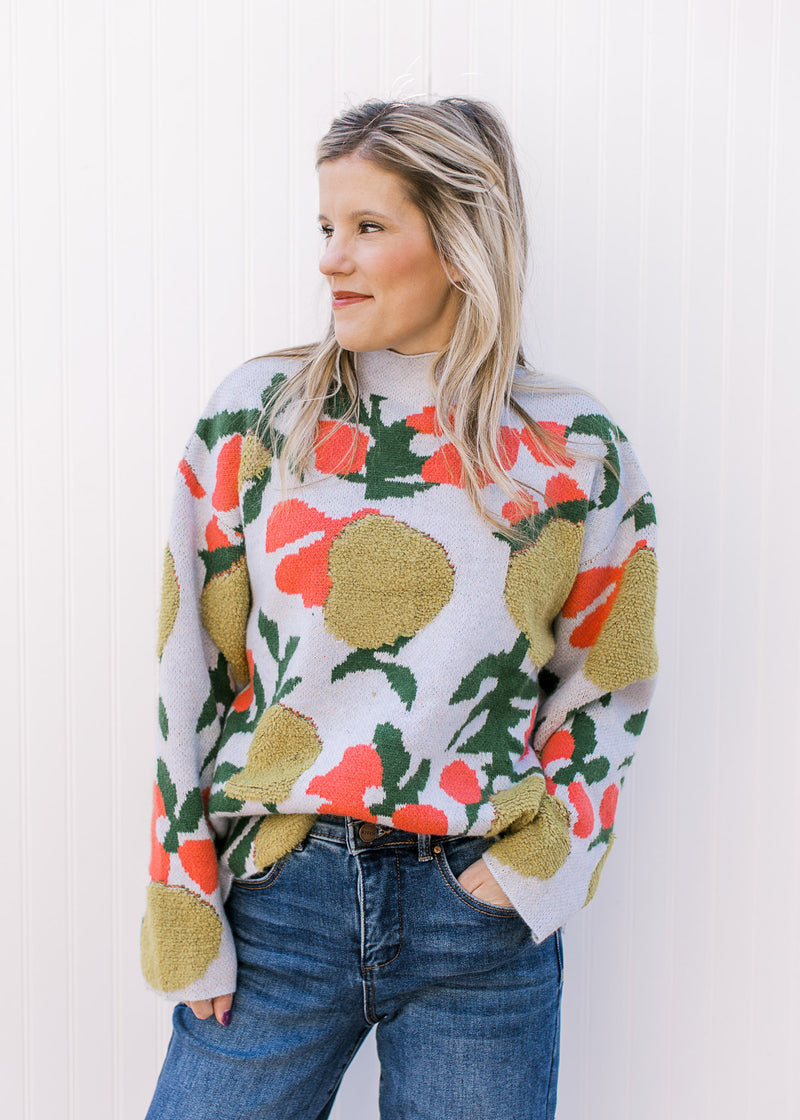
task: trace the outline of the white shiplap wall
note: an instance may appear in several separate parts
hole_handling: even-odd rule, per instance
[[[138,931],[147,858],[154,710],[154,624],[161,542],[173,465],[209,391],[242,358],[315,335],[325,310],[316,273],[314,144],[337,109],[368,96],[468,93],[495,101],[513,125],[530,198],[535,250],[528,319],[529,355],[541,366],[596,390],[634,441],[654,487],[662,525],[662,685],[619,813],[619,840],[595,903],[569,927],[559,1120],[739,1120],[795,1115],[800,1099],[800,859],[794,809],[800,799],[798,526],[791,492],[799,400],[800,9],[790,0],[360,0],[4,0],[0,8],[3,73],[0,88],[0,164],[2,480],[8,517],[2,554],[6,898],[0,943],[6,967],[0,1050],[3,1115],[17,1120],[137,1120],[144,1114],[169,1031],[166,1013],[138,979]],[[344,1084],[336,1114],[371,1120],[375,1060],[368,1049]]]

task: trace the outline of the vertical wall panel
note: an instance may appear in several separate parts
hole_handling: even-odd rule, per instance
[[[620,807],[617,845],[595,902],[568,925],[559,1120],[696,1120],[791,1115],[800,1094],[799,856],[792,809],[799,799],[800,594],[792,567],[800,542],[789,490],[800,405],[798,339],[800,15],[786,0],[412,0],[399,6],[386,0],[245,0],[124,4],[119,0],[5,0],[0,27],[9,65],[0,90],[2,251],[0,451],[10,510],[4,563],[3,676],[9,698],[5,762],[7,887],[16,905],[0,936],[9,974],[0,1046],[4,1107],[15,1120],[137,1120],[143,1115],[169,1035],[169,1006],[147,993],[138,973],[138,931],[146,876],[155,688],[152,653],[163,534],[174,463],[209,391],[242,358],[318,334],[329,312],[317,266],[315,145],[335,112],[366,97],[469,94],[494,100],[510,120],[531,205],[533,264],[526,323],[527,350],[537,366],[594,389],[635,442],[653,487],[661,522],[661,687]],[[368,1040],[346,1078],[332,1116],[377,1117],[375,1041]]]
[[[6,1016],[0,1024],[0,1054],[6,1055],[14,1076],[6,1077],[6,1103],[12,1114],[23,1115],[29,1086],[30,1018],[27,1008],[27,901],[24,867],[28,818],[26,808],[26,770],[23,747],[28,741],[27,709],[28,699],[24,666],[28,656],[24,623],[25,581],[25,540],[21,495],[23,482],[22,459],[22,392],[19,356],[20,301],[19,278],[19,107],[17,33],[16,11],[8,4],[0,11],[0,40],[7,45],[8,66],[0,83],[0,210],[2,217],[2,238],[7,267],[0,270],[0,336],[5,372],[0,378],[0,414],[5,419],[0,432],[0,452],[8,506],[7,523],[9,537],[2,570],[6,596],[0,649],[8,693],[17,701],[7,706],[5,754],[7,898],[14,901],[5,923],[4,954],[15,966],[8,970],[7,996],[21,1012],[15,1017]]]

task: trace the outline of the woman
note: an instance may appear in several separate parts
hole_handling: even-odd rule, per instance
[[[521,309],[527,244],[522,197],[509,136],[495,111],[478,102],[452,98],[434,103],[366,103],[337,119],[319,146],[321,264],[332,295],[332,327],[321,344],[247,363],[221,384],[200,421],[180,467],[165,567],[160,635],[162,752],[158,762],[148,907],[141,938],[147,981],[180,1002],[150,1117],[326,1117],[345,1069],[368,1030],[377,1023],[383,1117],[541,1118],[554,1116],[562,965],[560,926],[593,895],[609,847],[617,797],[643,725],[656,667],[653,633],[656,570],[652,503],[630,445],[593,399],[528,374],[520,356]]]

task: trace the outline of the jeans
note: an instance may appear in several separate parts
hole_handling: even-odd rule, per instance
[[[482,837],[440,839],[415,835],[346,818],[320,817],[304,842],[260,875],[234,882],[226,907],[239,954],[238,983],[229,1026],[197,1019],[185,1005],[175,1007],[173,1034],[147,1120],[326,1120],[342,1077],[365,1036],[374,1025],[380,1065],[381,1120],[551,1120],[555,1116],[562,964],[560,931],[537,946],[515,910],[480,902],[457,885],[457,877],[490,843]]]

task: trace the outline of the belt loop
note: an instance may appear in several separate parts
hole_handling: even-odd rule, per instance
[[[431,853],[430,836],[425,834],[418,834],[418,861],[423,862],[430,861],[432,857]]]

